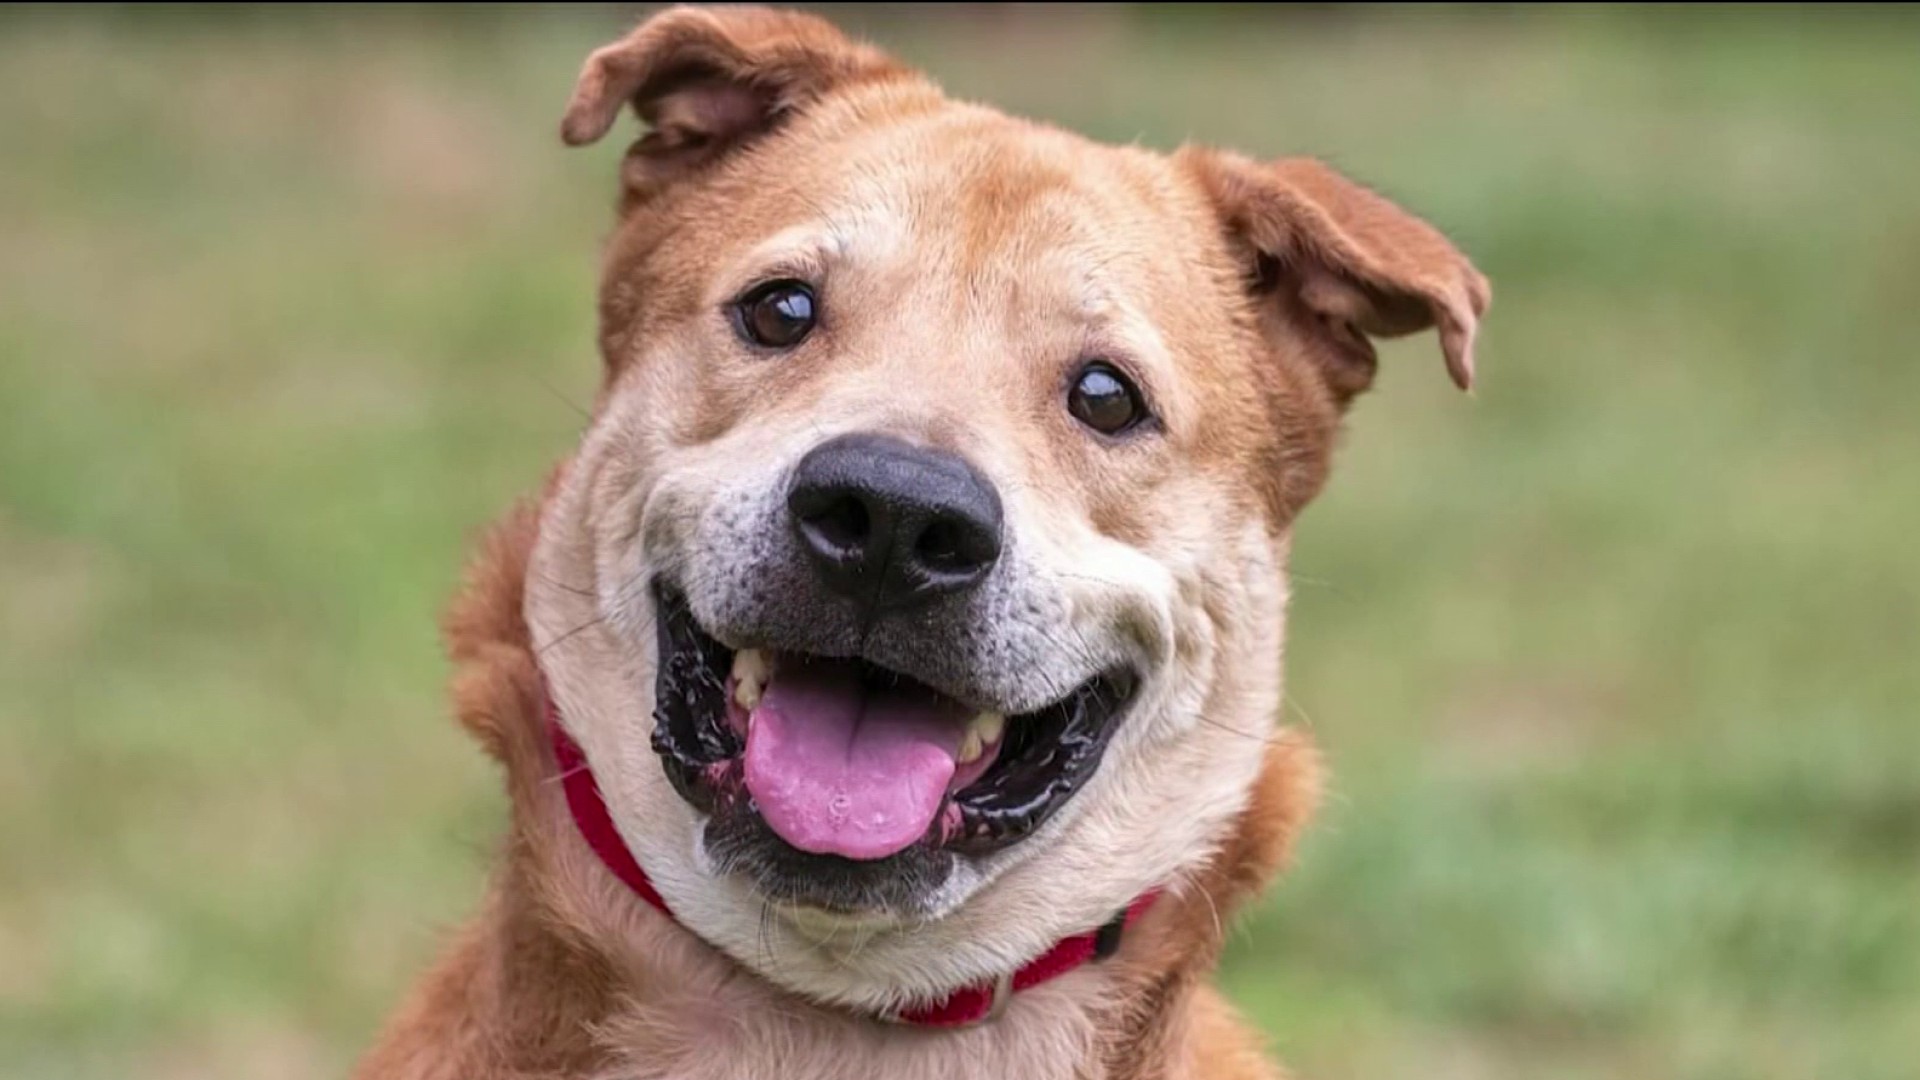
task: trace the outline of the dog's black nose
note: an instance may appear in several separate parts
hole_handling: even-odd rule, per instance
[[[786,503],[801,545],[827,587],[880,609],[905,608],[976,586],[991,568],[1001,552],[1002,508],[996,489],[960,456],[911,445],[892,437],[854,433],[833,438],[805,454],[796,469]]]

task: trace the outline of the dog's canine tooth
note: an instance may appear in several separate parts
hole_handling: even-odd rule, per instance
[[[970,725],[970,731],[977,734],[983,747],[997,743],[1003,734],[1006,721],[1005,715],[995,712],[982,712],[973,719]]]
[[[956,757],[957,764],[964,765],[974,762],[983,754],[986,747],[998,741],[1004,729],[1005,717],[998,713],[984,712],[975,716],[969,723]]]
[[[750,714],[758,705],[766,682],[770,674],[770,664],[765,652],[753,649],[743,649],[736,652],[731,673],[735,682],[733,695],[734,701]]]

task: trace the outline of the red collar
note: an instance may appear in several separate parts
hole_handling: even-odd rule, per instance
[[[1063,938],[1035,960],[995,983],[964,987],[939,1002],[902,1011],[888,1018],[906,1024],[936,1027],[962,1027],[993,1018],[1014,993],[1044,983],[1092,961],[1103,960],[1117,950],[1123,930],[1134,923],[1158,897],[1158,889],[1142,894],[1114,919],[1096,930]],[[610,872],[654,908],[679,922],[618,833],[583,752],[561,725],[556,704],[548,696],[545,705],[547,723],[566,799],[580,834]]]

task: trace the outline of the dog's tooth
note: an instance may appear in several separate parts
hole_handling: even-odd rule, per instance
[[[1000,713],[982,712],[973,717],[969,722],[956,756],[957,765],[966,765],[978,760],[988,746],[996,744],[1004,730],[1005,717]]]
[[[758,684],[744,680],[736,684],[733,697],[736,703],[750,714],[757,708],[761,694],[761,688]]]
[[[970,734],[976,734],[983,746],[997,743],[1003,734],[1006,720],[1005,715],[994,712],[981,712],[970,723]]]
[[[736,653],[731,673],[735,681],[734,701],[750,713],[757,707],[765,684],[770,673],[770,666],[767,656],[759,650],[743,649]]]
[[[966,732],[955,759],[958,765],[966,765],[978,760],[984,751],[984,745],[977,731],[971,725]]]

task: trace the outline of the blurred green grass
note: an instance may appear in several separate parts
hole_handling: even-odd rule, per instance
[[[1431,341],[1396,344],[1352,422],[1333,486],[1301,523],[1288,697],[1332,755],[1335,793],[1292,874],[1236,938],[1225,981],[1304,1077],[1908,1078],[1920,1057],[1920,723],[1920,363],[1920,23],[1904,14],[1739,11],[1255,11],[845,14],[956,91],[1112,138],[1169,147],[1184,138],[1326,157],[1446,226],[1497,283],[1475,399],[1450,395]],[[563,153],[554,123],[580,56],[625,24],[620,12],[573,8],[449,18],[368,10],[264,16],[11,13],[0,26],[0,921],[0,1074],[44,1078],[335,1076],[472,902],[502,813],[494,777],[446,717],[434,621],[473,533],[571,444],[596,375],[590,289],[619,147]]]

